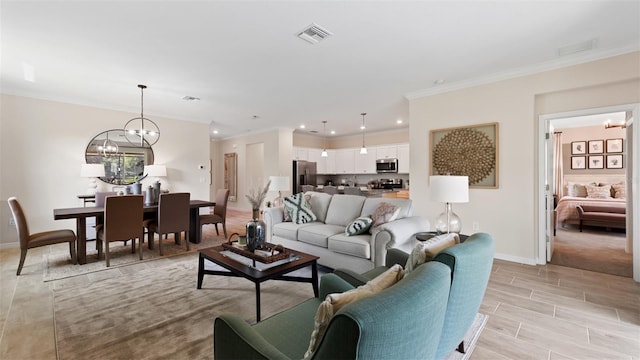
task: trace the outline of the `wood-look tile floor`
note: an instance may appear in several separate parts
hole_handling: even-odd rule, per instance
[[[470,359],[640,359],[640,285],[631,279],[553,265],[531,266],[496,260],[481,310],[490,317]],[[55,282],[43,283],[42,278],[42,255],[47,248],[29,250],[26,268],[18,278],[15,274],[19,257],[19,249],[0,249],[0,360],[42,359],[56,359],[53,319],[53,297],[52,292]],[[228,233],[241,232],[251,213],[229,209],[227,227]]]

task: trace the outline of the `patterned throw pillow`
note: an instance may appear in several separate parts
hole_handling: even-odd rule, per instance
[[[369,230],[373,222],[373,220],[369,217],[359,217],[349,224],[347,226],[345,230],[345,235],[352,236],[362,234]]]
[[[614,192],[614,198],[620,199],[624,199],[626,197],[626,193],[625,186],[623,183],[618,183],[620,184],[613,184],[611,185]]]
[[[378,293],[387,288],[393,285],[403,278],[404,274],[402,266],[396,264],[375,278],[367,282],[366,284],[354,289],[349,290],[342,293],[333,293],[328,295],[318,308],[314,320],[314,328],[311,337],[309,347],[304,357],[309,358],[317,348],[326,330],[331,319],[336,312],[342,308],[356,301]]]
[[[394,220],[398,217],[400,210],[399,208],[389,203],[382,202],[376,209],[371,217],[373,221],[372,227],[376,227],[388,222],[390,222]]]
[[[590,185],[586,185],[587,193],[587,198],[595,198],[604,199],[611,198],[611,185],[600,186]]]
[[[292,222],[292,220],[290,216],[289,212],[285,206],[283,204],[282,210],[283,208],[283,222]]]
[[[291,219],[294,223],[298,224],[302,224],[315,221],[317,218],[313,212],[307,198],[303,193],[299,193],[286,198],[285,196],[284,201],[285,207],[288,212]]]

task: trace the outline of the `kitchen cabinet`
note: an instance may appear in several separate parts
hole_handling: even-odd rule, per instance
[[[410,171],[410,161],[409,144],[397,145],[398,165],[398,173],[403,174],[408,174]]]
[[[305,148],[294,148],[293,150],[294,160],[301,160],[308,161],[308,155],[309,149]]]
[[[355,163],[356,149],[339,149],[335,151],[335,174],[351,174],[355,173]]]
[[[376,151],[370,148],[367,154],[359,154],[359,149],[355,155],[355,174],[376,174],[376,161],[377,157]]]
[[[328,156],[325,160],[326,167],[325,168],[325,174],[336,174],[336,150],[327,150]]]
[[[311,162],[316,162],[316,168],[317,174],[326,174],[326,160],[327,158],[321,156],[322,150],[323,149],[314,149],[310,148],[309,150],[308,148],[308,161]]]
[[[396,146],[380,146],[376,148],[376,159],[389,159],[398,158],[398,147]]]

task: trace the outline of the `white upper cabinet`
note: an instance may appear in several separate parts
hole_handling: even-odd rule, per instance
[[[326,167],[327,162],[326,161],[327,158],[321,156],[322,150],[323,149],[310,149],[312,148],[308,149],[308,161],[312,162],[316,162],[317,166],[317,174],[326,174],[327,172]]]
[[[376,159],[377,154],[374,148],[369,148],[367,154],[360,154],[359,150],[355,151],[355,174],[376,174]]]
[[[305,148],[294,148],[293,150],[294,160],[303,160],[308,161],[308,153],[309,149]]]
[[[398,146],[380,146],[375,149],[376,151],[376,159],[387,159],[398,158]]]
[[[408,143],[402,145],[398,145],[397,149],[398,155],[398,173],[403,174],[408,174],[410,171],[410,152]]]
[[[355,173],[355,163],[356,149],[339,149],[335,151],[335,174],[351,174]]]
[[[326,167],[325,170],[325,174],[336,174],[336,150],[327,150],[328,156],[325,160]]]

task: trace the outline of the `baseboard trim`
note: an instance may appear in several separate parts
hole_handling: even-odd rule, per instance
[[[536,260],[531,258],[527,258],[510,255],[506,254],[496,253],[494,256],[495,259],[503,260],[506,261],[519,263],[529,265],[537,265]]]
[[[19,242],[11,242],[9,243],[0,243],[0,250],[5,249],[19,248],[20,246]]]

